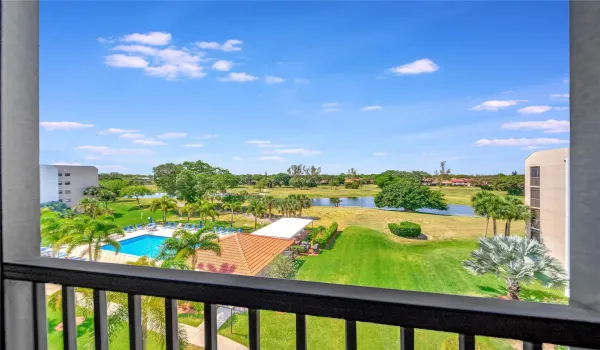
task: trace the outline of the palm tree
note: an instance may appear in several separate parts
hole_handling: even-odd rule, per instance
[[[230,226],[232,226],[234,221],[234,212],[236,211],[240,211],[241,209],[241,202],[235,201],[229,201],[231,202],[227,202],[223,203],[223,208],[231,211],[231,217]]]
[[[342,201],[340,198],[334,197],[332,198],[330,198],[330,202],[335,206],[333,207],[338,207],[339,205]]]
[[[276,208],[280,211],[281,216],[284,217],[286,216],[286,200],[284,199],[277,199],[275,204]]]
[[[74,209],[79,210],[85,214],[93,218],[95,218],[98,214],[100,210],[99,209],[99,201],[93,198],[83,198],[74,208]]]
[[[197,255],[195,254],[197,250],[210,250],[214,252],[219,256],[221,255],[221,248],[218,241],[218,236],[215,232],[210,232],[206,227],[195,232],[191,232],[187,230],[181,229],[175,231],[172,237],[166,239],[163,243],[157,258],[159,260],[186,260],[191,257],[191,268],[195,270],[197,261]]]
[[[311,199],[306,195],[302,194],[297,196],[296,199],[298,201],[299,207],[299,215],[301,218],[302,214],[302,210],[303,208],[307,209],[311,207],[312,203]]]
[[[503,199],[506,203],[505,217],[506,221],[505,228],[505,236],[510,236],[511,226],[512,221],[526,220],[531,217],[531,211],[528,206],[524,205],[523,201],[516,197],[512,196],[508,196]]]
[[[51,210],[46,208],[41,209],[40,224],[41,237],[43,245],[52,245],[52,256],[56,258],[56,255],[60,249],[60,242],[64,235],[63,225],[65,224],[65,220],[60,213]]]
[[[568,279],[565,270],[557,259],[549,255],[547,249],[537,240],[517,236],[505,237],[498,236],[491,238],[479,238],[479,248],[470,253],[470,259],[464,260],[462,264],[464,268],[476,275],[482,275],[493,272],[498,278],[504,278],[510,298],[518,301],[520,290],[520,283],[527,283],[536,280],[549,287],[556,286],[566,286]]]
[[[483,190],[484,191],[479,192],[472,196],[471,200],[471,204],[474,209],[475,214],[482,216],[484,216],[486,220],[485,223],[484,237],[487,237],[490,216],[492,209],[493,197],[498,197],[491,192]]]
[[[263,199],[263,201],[268,211],[269,217],[270,220],[272,217],[272,210],[275,205],[276,205],[276,201],[274,197],[272,196],[265,196]]]
[[[255,230],[257,227],[257,220],[258,216],[262,216],[266,213],[266,209],[264,205],[261,200],[251,199],[246,210],[254,216],[255,226]]]
[[[150,211],[154,212],[157,210],[161,210],[163,215],[163,221],[166,222],[167,218],[168,211],[172,209],[175,209],[177,205],[175,200],[165,195],[163,197],[155,199],[151,202],[150,209]]]
[[[195,203],[187,203],[187,204],[180,208],[179,207],[179,211],[180,215],[186,215],[187,217],[187,222],[189,222],[192,214],[199,211],[200,207],[199,204]]]
[[[489,205],[489,215],[492,219],[493,229],[493,233],[495,237],[497,234],[497,220],[506,218],[507,214],[507,204],[502,198],[498,196],[493,196],[495,197],[491,197]]]
[[[436,170],[434,174],[437,178],[438,176],[438,184],[441,188],[442,185],[442,182],[445,178],[451,174],[451,170],[446,168],[446,161],[441,161],[440,164],[440,171]]]
[[[214,222],[216,217],[218,214],[215,209],[215,204],[206,202],[201,205],[199,209],[201,219],[202,223],[206,217],[211,217],[213,222]]]
[[[61,245],[64,244],[68,245],[67,253],[71,253],[77,246],[88,245],[81,253],[82,256],[87,253],[90,261],[97,261],[101,255],[103,245],[109,245],[115,248],[115,254],[117,254],[120,248],[120,244],[112,235],[123,237],[124,235],[121,228],[114,224],[114,217],[108,215],[95,219],[82,215],[74,218],[65,223],[63,229],[66,235],[55,244]]]

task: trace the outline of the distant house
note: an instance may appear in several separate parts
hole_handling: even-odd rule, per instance
[[[217,256],[213,251],[199,250],[196,251],[197,263],[196,270],[210,272],[226,273],[239,275],[254,276],[263,276],[268,272],[269,266],[273,259],[288,250],[290,246],[295,242],[291,239],[286,239],[257,235],[241,233],[236,233],[224,237],[220,239],[219,244],[221,248],[221,255]]]
[[[318,184],[323,185],[327,185],[329,182],[330,181],[325,179],[318,182],[320,183]]]
[[[453,178],[450,180],[452,186],[471,186],[471,185],[474,180],[475,179],[463,178]]]
[[[351,179],[347,178],[344,180],[344,184],[345,183],[360,182],[360,178]]]
[[[451,186],[453,184],[451,180],[444,180],[441,182],[442,186]]]
[[[434,182],[436,183],[438,182],[434,180],[436,179],[430,178],[424,178],[421,183],[422,183],[422,185],[430,186],[434,184]]]

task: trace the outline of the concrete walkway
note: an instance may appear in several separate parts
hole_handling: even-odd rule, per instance
[[[204,347],[205,331],[203,323],[197,327],[194,327],[180,323],[179,322],[179,327],[185,330],[187,338],[188,343],[192,344],[197,346]],[[247,347],[221,335],[217,335],[217,346],[219,350],[247,350]]]

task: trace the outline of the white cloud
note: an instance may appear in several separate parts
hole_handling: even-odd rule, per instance
[[[99,37],[95,40],[101,44],[111,44],[115,41],[114,39]]]
[[[265,82],[268,84],[273,84],[282,83],[286,81],[285,79],[280,77],[267,75],[266,77],[265,75]]]
[[[239,46],[243,44],[243,41],[234,39],[230,39],[221,44],[217,42],[197,42],[196,44],[199,48],[207,50],[218,50],[228,52],[239,51],[243,50]]]
[[[104,57],[104,63],[109,66],[119,68],[147,68],[149,64],[144,58],[136,56],[129,56],[122,54],[113,54]]]
[[[202,144],[198,143],[196,144],[186,144],[182,147],[193,148],[199,148],[205,146]]]
[[[220,61],[216,61],[212,66],[213,69],[221,71],[227,71],[231,70],[233,63],[232,61],[222,60],[218,60]]]
[[[561,106],[563,107],[554,107],[553,110],[562,111],[568,110],[570,108],[566,106]]]
[[[266,151],[263,153],[282,154],[291,154],[295,155],[308,156],[317,155],[322,153],[321,151],[308,149],[300,148],[296,148],[292,149],[275,149],[271,151]]]
[[[161,146],[166,145],[166,143],[162,141],[151,139],[137,139],[132,142],[134,143],[143,145],[154,146]]]
[[[475,142],[475,146],[526,146],[545,145],[567,144],[570,141],[566,140],[552,138],[524,138],[514,139],[496,139],[490,140],[486,139],[482,139]]]
[[[264,157],[260,157],[256,158],[257,160],[266,161],[284,161],[285,159],[281,157],[277,156],[262,156]]]
[[[398,75],[412,75],[428,73],[432,73],[439,70],[439,66],[429,59],[420,59],[413,62],[399,66],[394,67],[389,69],[389,71]]]
[[[72,130],[90,128],[94,127],[96,125],[75,122],[60,121],[62,122],[40,122],[40,127],[44,128],[44,129],[52,131],[59,130]]]
[[[296,77],[297,78],[293,78],[293,82],[297,84],[309,84],[310,82],[310,80],[304,78],[300,78]]]
[[[118,133],[116,134],[127,133],[135,133],[139,132],[139,130],[133,129],[128,129],[114,128],[110,128],[106,130],[105,130],[99,133],[101,134]]]
[[[232,157],[232,160],[236,161],[240,161],[243,160],[239,157]]]
[[[131,148],[126,148],[114,149],[107,146],[98,146],[87,145],[83,146],[80,146],[75,149],[86,151],[103,155],[145,155],[152,154],[152,151],[147,149]]]
[[[553,94],[552,93],[551,98],[558,99],[567,99],[569,98],[569,94],[567,93],[565,94]]]
[[[117,51],[121,51],[131,53],[137,53],[145,55],[155,55],[157,54],[159,50],[153,47],[146,46],[142,45],[119,45],[115,47],[110,50]]]
[[[322,112],[327,113],[333,113],[341,111],[341,109],[339,108],[326,108],[322,110]]]
[[[264,140],[250,140],[245,142],[248,144],[263,145],[270,144],[271,142],[272,141]]]
[[[100,173],[106,173],[115,172],[124,173],[130,170],[126,167],[119,165],[98,165],[97,167]]]
[[[79,166],[83,165],[82,163],[72,162],[54,162],[56,163],[52,163],[52,165],[57,165],[74,166]]]
[[[335,102],[327,102],[329,103],[324,103],[320,106],[323,108],[330,108],[339,106],[339,103]]]
[[[387,152],[386,152],[376,152],[372,154],[375,156],[387,156],[391,154]]]
[[[541,114],[549,111],[553,109],[552,108],[551,106],[540,105],[542,106],[530,106],[519,109],[517,112],[521,114]]]
[[[167,45],[171,41],[172,37],[170,33],[160,32],[150,32],[145,34],[135,33],[127,35],[121,38],[121,41],[128,42],[135,42],[148,45],[162,46]]]
[[[166,133],[165,133],[157,135],[157,138],[166,139],[183,138],[187,136],[187,133],[179,132],[168,132]]]
[[[93,156],[85,156],[84,159],[89,160],[99,160],[100,158],[101,157]]]
[[[133,139],[131,140],[143,138],[145,137],[145,135],[137,133],[125,133],[120,135],[120,138],[129,139]]]
[[[501,128],[511,130],[516,130],[520,129],[529,130],[542,130],[546,133],[558,133],[569,132],[570,128],[570,122],[567,120],[556,120],[550,119],[545,121],[538,121],[516,122],[502,124]]]
[[[524,150],[531,150],[542,149],[545,147],[535,146],[528,146],[526,147],[521,148]]]
[[[489,100],[491,101],[486,101],[474,107],[470,108],[470,110],[481,111],[497,111],[504,108],[516,105],[517,103],[524,102],[528,102],[524,100]]]
[[[218,138],[219,135],[217,134],[207,134],[197,137],[194,138],[198,139],[213,139]]]
[[[382,106],[378,105],[375,105],[371,106],[367,106],[361,109],[364,111],[370,111],[379,110],[383,108]]]
[[[224,82],[248,82],[253,81],[259,79],[256,77],[248,74],[244,72],[237,73],[235,72],[231,72],[233,73],[229,73],[227,77],[218,77],[217,80]]]

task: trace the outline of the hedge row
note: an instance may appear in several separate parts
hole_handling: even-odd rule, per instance
[[[335,234],[336,233],[338,228],[338,224],[335,222],[333,222],[330,227],[326,229],[321,232],[314,238],[314,242],[318,244],[322,248],[324,248],[329,241]]]
[[[421,226],[418,224],[406,221],[399,224],[392,223],[388,224],[388,227],[392,233],[400,237],[415,238],[419,237],[421,233]]]

